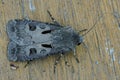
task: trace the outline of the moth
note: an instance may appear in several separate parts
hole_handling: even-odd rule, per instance
[[[82,43],[83,43],[83,36],[89,32],[94,26],[87,31],[84,35],[80,35],[79,32],[86,31],[86,29],[84,30],[78,31],[78,32],[73,29],[72,27],[68,26],[63,26],[60,24],[54,19],[49,11],[47,11],[50,17],[53,22],[53,23],[42,22],[34,20],[23,19],[19,19],[9,20],[6,27],[7,27],[7,33],[9,38],[8,49],[7,56],[8,54],[8,59],[11,61],[30,61],[34,59],[38,59],[47,57],[47,56],[56,54],[60,55],[55,63],[55,66],[59,60],[60,59],[62,55],[66,54],[68,52],[73,51],[75,59],[79,62],[79,60],[77,59],[75,51],[76,47]]]

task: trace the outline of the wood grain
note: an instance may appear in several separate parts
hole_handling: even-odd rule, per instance
[[[120,80],[120,0],[0,0],[0,80]],[[81,63],[77,63],[73,56],[72,52],[71,52],[61,59],[56,69],[56,73],[54,74],[53,70],[53,66],[56,58],[58,56],[51,56],[44,59],[43,60],[39,59],[32,62],[25,68],[24,69],[24,65],[27,63],[25,62],[9,62],[7,58],[7,45],[9,40],[8,39],[6,32],[6,24],[8,20],[18,18],[27,18],[41,21],[46,22],[51,22],[49,15],[47,14],[47,10],[49,10],[56,20],[62,24],[62,25],[67,26],[69,25],[78,31],[84,29],[90,29],[93,25],[93,24],[97,21],[96,27],[84,37],[84,43],[87,45],[88,49],[84,48],[84,46],[83,45],[79,46],[76,48],[77,52],[77,57],[79,58],[80,62]],[[12,63],[18,66],[20,67],[16,70],[11,70],[10,67],[10,63]],[[69,61],[70,66],[69,67],[65,65],[65,60]],[[104,16],[98,21],[97,20],[100,18],[100,16]]]

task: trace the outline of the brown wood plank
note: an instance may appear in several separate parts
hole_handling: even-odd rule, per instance
[[[120,80],[120,0],[0,0],[0,80]],[[77,63],[74,58],[72,52],[71,52],[61,59],[59,64],[58,64],[56,69],[56,73],[54,74],[53,70],[53,66],[56,58],[56,56],[51,56],[46,58],[42,60],[36,60],[32,62],[25,68],[24,69],[24,65],[27,63],[25,62],[9,62],[7,58],[7,45],[9,40],[8,39],[6,32],[6,24],[8,20],[18,18],[24,18],[29,17],[29,19],[39,20],[40,21],[47,22],[51,22],[49,15],[47,14],[47,10],[49,10],[56,20],[61,23],[61,24],[66,26],[69,25],[71,26],[78,31],[84,29],[90,29],[97,20],[96,28],[95,28],[89,33],[84,37],[84,43],[87,45],[88,49],[84,48],[84,46],[79,46],[76,48],[77,52],[77,57],[79,58],[80,62],[81,63]],[[10,63],[13,63],[20,67],[16,70],[11,70],[10,67]],[[69,61],[70,66],[69,67],[65,65],[65,60]],[[97,21],[100,16],[102,16],[103,14],[103,17],[99,20],[101,21]]]

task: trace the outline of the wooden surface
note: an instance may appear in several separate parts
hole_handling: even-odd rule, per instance
[[[0,0],[0,80],[120,80],[120,0]],[[71,26],[78,31],[82,29],[88,29],[93,26],[93,25],[97,20],[96,28],[95,28],[89,33],[84,37],[84,43],[87,45],[88,49],[84,48],[84,46],[79,46],[76,48],[77,52],[77,57],[79,58],[80,62],[81,63],[77,63],[74,58],[72,52],[61,59],[59,64],[58,64],[56,69],[56,73],[54,74],[53,70],[53,66],[56,58],[56,56],[51,56],[46,58],[42,60],[36,60],[32,62],[25,68],[24,67],[26,63],[27,62],[9,62],[7,58],[7,45],[9,40],[8,39],[6,32],[6,24],[8,20],[18,18],[26,18],[47,22],[51,22],[49,15],[47,14],[47,10],[49,10],[56,20],[61,23],[61,24],[66,26],[69,25]],[[13,71],[10,67],[10,63],[12,63],[18,66],[19,66],[19,68]],[[70,66],[69,67],[65,65],[65,60],[69,61]],[[100,16],[102,16],[103,14],[103,17],[98,21],[97,21]]]

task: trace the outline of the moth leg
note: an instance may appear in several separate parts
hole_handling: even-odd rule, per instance
[[[79,59],[77,57],[76,53],[76,49],[74,49],[74,51],[73,55],[77,62],[79,63]]]
[[[78,33],[80,33],[86,31],[88,29],[82,29],[84,30],[79,30]]]
[[[87,50],[88,53],[88,47],[83,41],[82,43],[83,47]]]
[[[24,67],[25,68],[29,65],[31,61],[27,61],[27,62]]]
[[[56,67],[58,63],[63,55],[64,54],[60,54],[60,56],[55,60],[54,67],[54,72],[55,74]]]
[[[65,66],[66,64],[69,68],[70,65],[66,59],[64,55],[65,62]]]
[[[48,13],[50,17],[54,24],[55,23],[57,25],[62,26],[54,19],[49,10],[47,10]]]

